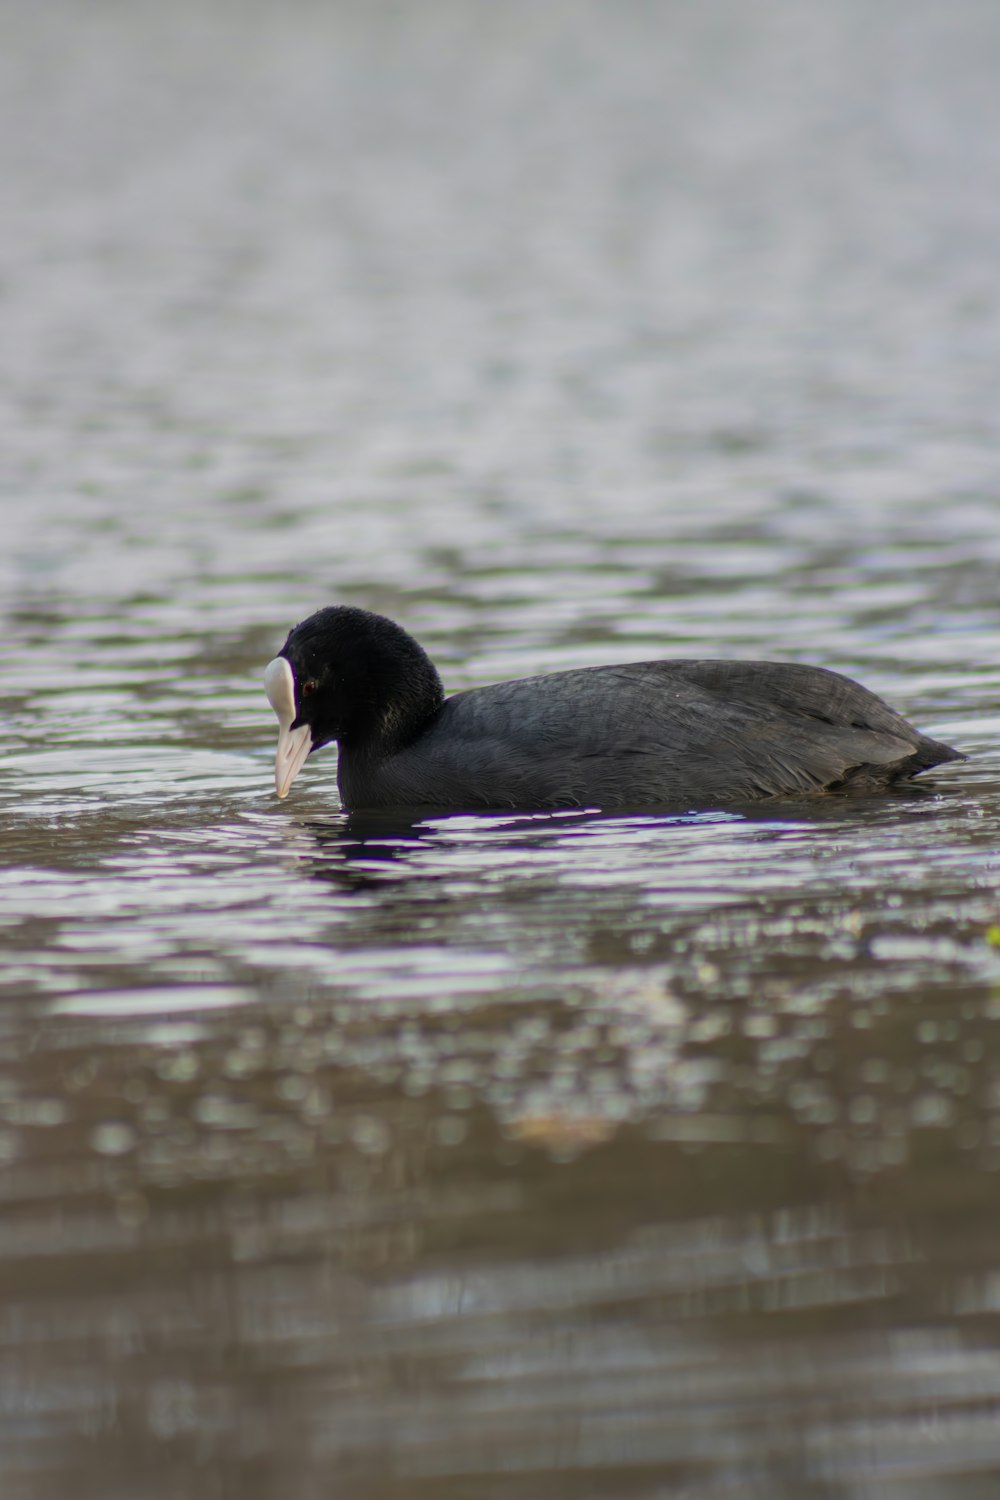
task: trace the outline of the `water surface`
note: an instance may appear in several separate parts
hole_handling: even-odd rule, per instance
[[[1000,1485],[1000,998],[998,617],[1000,17],[988,3],[604,5],[132,5],[9,4],[0,17],[2,589],[0,793],[0,1462],[4,1500],[215,1500],[219,1497],[684,1500],[987,1500]],[[391,613],[421,638],[452,689],[540,671],[656,655],[774,657],[845,669],[970,756],[920,794],[677,816],[346,817],[337,806],[333,752],[312,760],[282,805],[272,795],[273,726],[260,676],[291,623],[334,599]]]

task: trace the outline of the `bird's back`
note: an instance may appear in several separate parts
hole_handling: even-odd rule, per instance
[[[762,662],[669,660],[573,670],[471,690],[448,698],[422,733],[406,749],[376,765],[341,756],[340,785],[347,805],[430,804],[467,807],[644,806],[713,806],[774,796],[807,794],[852,785],[864,790],[881,788],[960,754],[924,736],[875,695],[838,673],[808,666]]]

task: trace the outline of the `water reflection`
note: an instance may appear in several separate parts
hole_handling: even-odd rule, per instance
[[[422,880],[433,874],[420,854],[429,853],[439,876],[446,873],[449,850],[459,857],[465,847],[479,854],[485,847],[494,855],[514,855],[544,850],[556,842],[563,847],[572,847],[568,842],[600,824],[610,825],[612,842],[620,848],[638,827],[738,820],[739,813],[701,814],[688,813],[647,815],[632,819],[585,809],[559,813],[458,815],[429,809],[365,810],[342,814],[336,819],[319,820],[307,818],[295,821],[316,843],[316,858],[310,864],[300,852],[297,859],[299,869],[309,866],[316,877],[338,884],[366,883],[365,865],[371,866],[373,875],[405,879],[418,867]]]
[[[167,1494],[193,1479],[205,1453],[268,1458],[240,1479],[248,1495],[272,1493],[269,1463],[279,1464],[283,1482],[318,1492],[324,1463],[343,1464],[360,1493],[488,1485],[504,1495],[528,1482],[629,1493],[647,1469],[762,1494],[845,1492],[882,1468],[932,1469],[946,1486],[969,1465],[996,1463],[996,1430],[982,1416],[1000,1381],[996,1353],[980,1344],[982,1305],[968,1271],[944,1272],[955,1247],[937,1206],[960,1164],[936,1142],[920,1176],[928,1201],[907,1201],[907,1173],[881,1173],[875,1194],[849,1192],[844,1158],[802,1154],[800,1130],[774,1130],[765,1107],[734,1113],[729,1136],[708,1114],[659,1112],[696,1126],[689,1134],[618,1128],[576,1137],[504,1127],[471,1096],[467,1079],[391,1082],[385,1027],[368,1029],[369,1053],[351,1062],[342,1027],[287,1013],[262,1027],[259,1010],[233,1030],[175,1034],[136,1045],[114,1033],[124,1090],[113,1090],[116,1118],[108,1118],[108,1048],[93,1035],[63,1033],[63,1072],[75,1122],[47,1121],[56,1171],[11,1167],[0,1247],[19,1288],[0,1325],[43,1368],[58,1360],[65,1374],[42,1410],[87,1474],[111,1432],[128,1472],[148,1475],[148,1493]],[[24,1405],[7,1409],[11,1454],[22,1455],[39,1493],[56,1493],[62,1466],[33,1445]],[[965,1223],[992,1221],[993,1176],[965,1206]],[[61,1199],[59,1250],[54,1255],[48,1199]],[[995,1276],[986,1237],[982,1272]]]
[[[497,1492],[649,1493],[646,1481],[779,1496],[863,1493],[875,1474],[917,1475],[944,1495],[1000,1462],[991,1411],[1000,1371],[986,1328],[996,1272],[994,1190],[1000,1155],[994,1072],[1000,969],[982,934],[993,901],[952,813],[921,799],[840,811],[840,820],[640,819],[361,821],[254,814],[214,828],[136,828],[136,846],[99,850],[100,875],[49,871],[5,897],[5,911],[46,926],[36,941],[31,1030],[14,1029],[3,1084],[1,1255],[8,1291],[0,1321],[4,1449],[32,1497],[62,1494],[69,1461],[83,1474],[79,1494],[116,1494],[109,1444],[125,1495],[140,1474],[145,1495],[199,1492],[207,1454],[253,1496],[284,1486],[321,1494],[335,1464],[358,1494]],[[895,848],[918,850],[925,840],[943,864],[903,886]]]

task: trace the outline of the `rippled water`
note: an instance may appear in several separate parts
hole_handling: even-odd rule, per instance
[[[0,12],[2,591],[0,808],[0,1488],[5,1500],[212,1500],[232,1496],[753,1500],[987,1500],[1000,1487],[1000,669],[997,665],[1000,473],[1000,12],[985,0],[620,4],[180,4],[14,3]],[[846,669],[973,758],[913,796],[768,806],[753,815],[376,818],[338,812],[333,752],[313,759],[283,805],[272,796],[273,723],[259,679],[290,623],[333,599],[390,612],[427,644],[451,689],[554,668],[665,654],[777,657]]]

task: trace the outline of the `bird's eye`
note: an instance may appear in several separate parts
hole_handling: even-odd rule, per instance
[[[301,685],[301,697],[305,698],[313,694],[316,690],[318,685],[316,679],[308,679]]]

